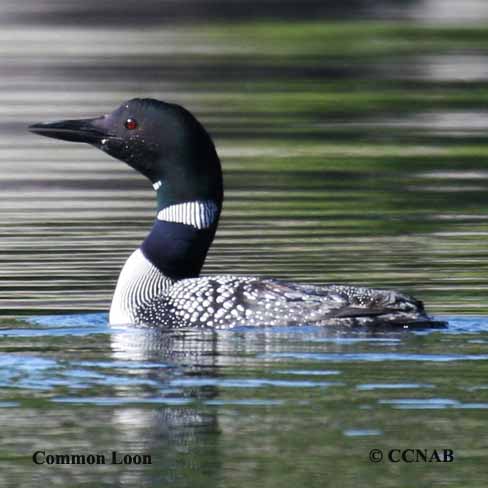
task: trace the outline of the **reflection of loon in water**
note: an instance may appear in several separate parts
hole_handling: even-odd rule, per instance
[[[153,228],[140,247],[128,259],[120,275],[111,306],[110,319],[111,324],[146,324],[176,327],[202,327],[226,328],[241,325],[377,325],[434,324],[425,313],[422,303],[406,295],[393,291],[334,285],[320,287],[252,277],[226,275],[206,277],[198,277],[217,228],[223,200],[223,188],[220,162],[209,134],[191,114],[180,106],[149,99],[132,99],[109,114],[95,119],[73,120],[31,126],[30,130],[39,134],[64,140],[89,143],[131,166],[150,179],[156,192],[158,211]]]

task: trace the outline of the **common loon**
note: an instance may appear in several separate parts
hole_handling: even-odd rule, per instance
[[[229,275],[198,277],[215,234],[223,203],[223,185],[220,161],[210,135],[191,113],[181,106],[152,99],[135,98],[125,103],[111,113],[98,118],[34,124],[28,128],[34,133],[63,140],[88,143],[131,166],[149,179],[156,193],[157,214],[153,227],[138,249],[129,257],[120,274],[111,306],[109,320],[112,325],[141,324],[171,327],[202,327],[225,328],[245,326],[329,325],[333,326],[435,324],[425,313],[422,302],[395,291],[338,285],[314,286],[271,279]]]

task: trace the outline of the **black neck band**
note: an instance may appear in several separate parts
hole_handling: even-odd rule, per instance
[[[175,280],[198,276],[203,265],[208,250],[215,234],[216,224],[210,228],[199,230],[192,226],[183,224],[156,220],[149,234],[141,245],[141,250],[146,258],[165,275]]]

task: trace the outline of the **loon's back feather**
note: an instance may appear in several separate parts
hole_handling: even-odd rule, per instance
[[[253,277],[223,275],[219,276],[186,279],[175,282],[168,291],[138,309],[136,313],[138,322],[149,324],[159,324],[175,327],[195,327],[210,326],[216,328],[226,328],[241,326],[352,325],[399,324],[427,320],[422,303],[406,295],[387,290],[335,285],[323,286],[314,286],[271,279],[261,279]]]

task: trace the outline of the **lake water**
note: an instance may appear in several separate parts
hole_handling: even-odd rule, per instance
[[[97,1],[69,7],[48,0],[19,6],[7,0],[0,9],[0,190],[0,486],[241,486],[294,487],[298,486],[479,487],[486,485],[488,389],[488,186],[487,33],[474,14],[459,28],[443,14],[437,24],[435,2],[402,2],[394,19],[365,20],[362,2],[350,16],[307,2],[320,15],[335,15],[334,20],[293,20],[288,6],[280,22],[272,21],[269,2],[253,16],[238,7],[239,23],[230,26],[225,8],[219,15],[190,1],[185,16],[173,7],[164,10],[144,0],[144,15],[137,16],[131,2],[126,2],[134,21],[96,14]],[[348,330],[306,327],[220,331],[164,331],[148,328],[110,328],[106,316],[119,270],[150,228],[155,211],[154,194],[148,182],[121,163],[92,148],[35,137],[25,130],[29,123],[102,114],[134,96],[151,96],[181,103],[196,114],[213,135],[223,163],[226,193],[223,216],[203,273],[263,275],[310,283],[344,283],[401,289],[425,301],[429,313],[450,323],[445,330]],[[152,465],[36,465],[31,459],[36,450],[52,454],[104,454],[150,454]],[[454,451],[454,462],[390,462],[388,452],[409,449]],[[371,449],[380,449],[386,458],[377,464],[369,460]]]

